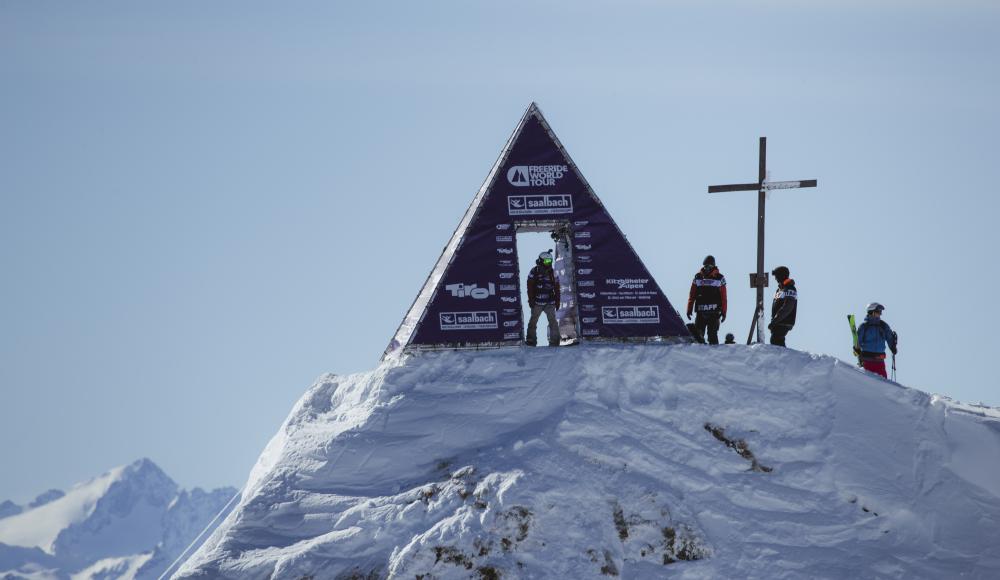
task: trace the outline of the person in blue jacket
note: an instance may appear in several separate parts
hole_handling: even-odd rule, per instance
[[[858,329],[858,347],[855,347],[855,352],[859,357],[864,368],[869,371],[888,379],[885,362],[886,354],[886,344],[894,356],[898,352],[897,343],[897,335],[881,317],[884,306],[874,301],[867,306],[867,315],[865,321]]]

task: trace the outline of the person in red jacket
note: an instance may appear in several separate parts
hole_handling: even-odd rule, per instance
[[[720,325],[726,318],[727,304],[726,280],[716,266],[714,257],[710,255],[703,260],[703,268],[695,275],[691,286],[687,308],[687,317],[690,321],[693,311],[697,312],[695,320],[695,338],[703,343],[706,330],[708,334],[708,344],[719,345],[718,332]]]

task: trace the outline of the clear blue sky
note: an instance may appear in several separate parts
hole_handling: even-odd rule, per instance
[[[752,192],[707,196],[707,184],[754,181],[758,136],[767,135],[773,180],[819,178],[819,189],[774,193],[768,205],[768,267],[787,263],[801,290],[799,321],[788,342],[793,347],[850,359],[846,314],[878,299],[900,336],[899,380],[966,401],[1000,404],[994,366],[1000,318],[995,304],[1000,116],[1000,5],[995,2],[528,2],[136,2],[66,3],[15,1],[0,3],[0,255],[3,267],[0,303],[0,496],[22,501],[48,487],[59,487],[147,455],[184,485],[242,485],[254,460],[306,387],[322,372],[354,372],[372,368],[525,107],[534,99],[674,305],[681,309],[691,277],[709,252],[730,280],[731,314],[723,329],[745,339],[754,303],[747,279],[755,260],[755,201]]]

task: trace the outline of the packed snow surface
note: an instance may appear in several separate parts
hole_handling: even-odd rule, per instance
[[[768,346],[621,345],[428,353],[387,362],[367,374],[322,377],[301,400],[260,457],[237,508],[175,576],[182,578],[597,578],[1000,578],[1000,413],[995,409],[963,405],[877,378],[837,359]]]

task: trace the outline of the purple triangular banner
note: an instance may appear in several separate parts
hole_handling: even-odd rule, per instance
[[[690,341],[690,334],[677,313],[550,128],[536,105],[531,103],[428,278],[386,352],[387,356],[412,348],[500,346],[521,344],[525,335],[520,290],[525,274],[518,271],[516,236],[518,231],[550,231],[557,234],[555,268],[563,290],[557,316],[563,341],[624,340]]]

